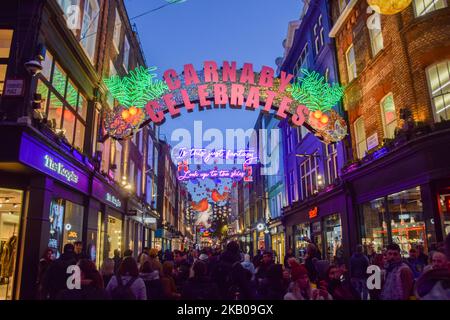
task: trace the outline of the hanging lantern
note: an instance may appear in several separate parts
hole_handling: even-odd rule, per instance
[[[402,11],[408,7],[411,4],[412,0],[367,0],[368,3],[370,7],[378,13],[380,14],[389,15],[393,15],[398,13]]]

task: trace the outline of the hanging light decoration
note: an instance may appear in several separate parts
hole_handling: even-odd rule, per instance
[[[398,13],[402,11],[408,7],[411,4],[412,0],[367,0],[368,3],[370,7],[378,13],[380,14],[389,15],[393,15]]]

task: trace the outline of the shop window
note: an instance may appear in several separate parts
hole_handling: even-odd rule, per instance
[[[118,54],[119,50],[120,43],[121,29],[122,25],[119,13],[117,9],[115,11],[115,20],[113,36],[113,43],[115,48]]]
[[[7,29],[0,29],[0,58],[9,58],[12,40],[13,34],[13,30]]]
[[[7,66],[6,64],[0,64],[0,98],[2,93],[3,95],[3,90],[6,76]]]
[[[22,213],[22,206],[23,192],[18,190],[0,188],[0,300],[11,300],[15,297],[13,292],[18,254],[18,241],[20,234],[19,232]]]
[[[380,198],[369,202],[362,205],[362,243],[367,253],[378,252],[376,253],[381,253],[384,247],[388,245],[389,241],[387,230],[387,224],[388,222],[385,207],[384,198]]]
[[[309,223],[303,223],[305,224],[296,225],[295,228],[295,255],[298,257],[303,259],[305,256],[307,247],[311,240],[310,225]]]
[[[123,53],[123,65],[126,71],[128,71],[129,65],[130,46],[130,45],[127,37],[125,36],[124,40]]]
[[[357,77],[357,70],[355,57],[355,53],[353,43],[348,49],[346,53],[346,57],[348,76],[348,82],[350,82]]]
[[[44,116],[46,111],[47,103],[49,95],[49,90],[47,86],[39,79],[37,83],[37,90],[36,90],[41,96],[41,108],[37,110],[42,114],[43,118]]]
[[[383,123],[384,133],[386,138],[390,139],[394,138],[395,134],[395,130],[397,126],[397,118],[393,95],[394,94],[390,93],[382,99],[381,104],[382,119]]]
[[[108,216],[107,235],[107,241],[105,251],[108,252],[108,257],[113,259],[114,255],[114,250],[118,250],[120,254],[122,251],[122,220],[116,218],[112,216]]]
[[[447,60],[440,63],[430,66],[427,71],[428,81],[432,102],[434,109],[435,120],[438,122],[446,120],[450,120],[450,60]]]
[[[380,28],[374,28],[372,25],[369,29],[369,34],[371,43],[372,53],[373,56],[376,56],[384,47],[383,37],[382,32],[381,26],[380,24]]]
[[[61,99],[53,93],[51,93],[50,96],[49,102],[48,113],[47,117],[50,123],[52,128],[57,133],[61,132],[60,131],[61,125],[61,121],[63,110],[63,103]]]
[[[427,251],[427,244],[425,223],[423,219],[423,209],[421,199],[420,187],[407,190],[387,196],[387,201],[389,213],[391,217],[392,241],[398,244],[401,248],[403,255],[408,256],[409,250],[417,245],[423,245]]]
[[[450,233],[450,194],[441,194],[440,197],[440,205],[441,211],[442,223],[444,230],[445,235],[449,235]]]
[[[83,219],[84,207],[66,200],[60,199],[51,200],[49,217],[50,227],[50,237],[48,246],[54,250],[56,257],[59,257],[65,244],[78,241],[82,241],[83,225]]]
[[[77,121],[76,124],[75,136],[73,146],[79,150],[83,150],[84,146],[85,130],[85,126],[81,121]]]
[[[44,76],[49,82],[51,79],[52,70],[53,64],[53,57],[51,53],[47,51],[45,54],[45,57],[43,62],[41,63],[43,68],[40,74],[40,75]]]
[[[76,118],[74,114],[71,110],[65,108],[64,113],[63,122],[62,126],[64,131],[63,131],[66,138],[70,144],[73,144],[74,131],[75,127],[75,120]]]
[[[330,216],[329,216],[324,219],[324,227],[326,250],[326,254],[325,258],[330,261],[337,262],[342,262],[343,257],[342,236],[342,232],[341,219],[339,214],[335,214]]]
[[[98,22],[100,10],[99,5],[97,0],[85,0],[85,4],[83,12],[82,28],[80,37],[80,41],[88,56],[92,63],[94,60],[96,43],[98,27]]]
[[[364,157],[367,150],[367,146],[365,128],[364,121],[362,117],[359,117],[354,123],[355,140],[357,152],[357,157],[360,159]]]
[[[424,15],[430,12],[441,9],[447,7],[449,1],[445,0],[414,0],[415,13],[417,17],[420,16]]]

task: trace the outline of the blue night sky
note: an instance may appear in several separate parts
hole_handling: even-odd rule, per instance
[[[239,69],[245,61],[254,64],[255,71],[259,71],[262,65],[267,65],[276,69],[275,59],[283,54],[282,42],[287,33],[288,22],[299,18],[303,1],[297,0],[192,0],[167,6],[157,11],[136,19],[131,18],[165,4],[165,0],[125,0],[131,22],[136,24],[146,57],[149,66],[157,66],[159,77],[167,69],[172,68],[181,73],[184,64],[191,63],[200,71],[204,60],[215,60],[220,65],[224,60],[236,61]],[[236,128],[248,129],[253,127],[259,112],[240,110],[220,109],[201,112],[195,111],[189,115],[182,109],[182,116],[172,120],[169,116],[160,131],[170,140],[171,132],[177,128],[185,128],[192,131],[194,120],[203,120],[203,130],[209,128],[217,128],[222,130]]]

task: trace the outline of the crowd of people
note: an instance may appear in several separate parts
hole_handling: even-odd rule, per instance
[[[213,248],[168,251],[146,248],[135,258],[131,250],[126,250],[122,255],[117,249],[112,259],[105,259],[98,271],[94,262],[82,255],[82,243],[66,244],[60,257],[52,262],[52,253],[50,249],[45,252],[40,262],[37,284],[38,292],[38,299],[51,300],[207,300],[404,300],[450,300],[450,237],[447,237],[445,246],[434,248],[426,255],[420,247],[411,249],[408,258],[402,258],[400,247],[396,244],[390,244],[379,254],[373,252],[367,253],[363,246],[358,245],[347,264],[341,259],[336,259],[335,264],[323,259],[320,252],[312,242],[308,245],[305,256],[298,260],[290,249],[286,254],[283,263],[275,263],[273,252],[260,250],[252,257],[248,254],[242,253],[237,242],[232,241],[227,244],[224,250]],[[81,289],[77,290],[67,288],[67,267],[76,264],[81,269]],[[367,271],[369,266],[376,266],[368,269],[379,271],[379,281]]]

